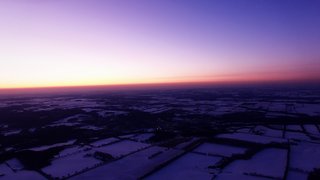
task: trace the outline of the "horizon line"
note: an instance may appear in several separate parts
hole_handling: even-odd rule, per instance
[[[291,84],[291,85],[295,84],[299,85],[300,84],[316,84],[320,83],[320,80],[314,80],[277,80],[243,81],[196,81],[174,82],[161,82],[139,83],[132,83],[110,84],[84,85],[78,85],[56,86],[46,86],[24,87],[16,87],[0,88],[0,94],[9,94],[20,93],[25,91],[26,93],[31,92],[44,92],[46,89],[48,92],[63,91],[61,92],[76,90],[82,91],[99,90],[99,89],[104,90],[108,90],[108,89],[112,90],[124,88],[135,89],[143,88],[170,87],[186,87],[203,86],[226,85],[224,86],[241,85],[279,85],[283,84],[284,85]]]

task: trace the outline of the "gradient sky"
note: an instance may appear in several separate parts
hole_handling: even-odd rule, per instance
[[[176,82],[212,82],[289,81],[320,80],[320,1],[316,0],[0,0],[0,88],[33,87],[145,83]]]

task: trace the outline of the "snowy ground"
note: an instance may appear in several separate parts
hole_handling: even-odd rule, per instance
[[[113,144],[96,148],[93,150],[109,154],[116,158],[123,156],[128,154],[150,146],[149,144],[148,144],[137,142],[126,140],[124,140]]]
[[[109,138],[96,141],[90,144],[91,146],[95,147],[99,147],[113,143],[117,141],[121,141],[119,139],[115,138],[111,137],[113,138]]]
[[[51,165],[46,167],[42,169],[43,172],[54,177],[60,178],[67,177],[74,174],[78,173],[89,168],[91,168],[103,162],[101,162],[101,161],[92,157],[93,152],[87,151],[83,152],[82,152],[63,157],[64,158],[60,158],[54,159],[51,163]]]
[[[193,138],[179,144],[173,148],[168,148],[156,146],[147,141],[155,134],[151,132],[143,133],[129,134],[118,138],[114,137],[99,140],[86,144],[77,145],[75,140],[55,144],[51,145],[32,148],[29,150],[38,151],[42,151],[61,146],[67,147],[56,155],[49,166],[42,168],[43,172],[51,177],[60,178],[72,177],[72,179],[136,179],[142,177],[149,179],[232,179],[238,180],[245,179],[283,179],[287,171],[286,180],[307,179],[309,173],[320,166],[318,159],[320,156],[319,146],[320,148],[319,140],[310,138],[310,134],[314,136],[319,132],[317,125],[311,124],[301,126],[292,124],[285,127],[277,125],[262,126],[264,125],[250,126],[233,130],[239,132],[219,134],[213,137],[213,141],[205,141],[187,152],[183,149],[189,145],[198,141],[202,138]],[[18,159],[13,158],[0,165],[0,175],[3,174],[2,179],[25,179],[22,177],[27,177],[31,179],[44,179],[44,177],[36,172],[25,170],[23,166]],[[104,162],[94,157],[94,152],[102,152],[116,158],[112,161]],[[248,158],[243,158],[246,153],[255,145],[266,146]],[[233,159],[221,169],[217,168],[224,159]],[[224,143],[225,139],[230,139],[241,144]],[[280,147],[274,145],[289,145]],[[282,138],[283,131],[285,136]]]
[[[212,178],[212,174],[210,174],[210,170],[208,167],[217,163],[220,159],[221,161],[221,157],[207,156],[193,153],[189,153],[174,161],[165,167],[156,172],[150,176],[145,179],[155,180],[170,179],[175,180],[186,179],[184,180],[191,179],[206,179],[210,180]]]
[[[227,173],[225,174],[247,175],[251,175],[261,177],[266,177],[282,179],[284,177],[284,173],[286,168],[287,154],[287,150],[283,149],[270,148],[261,151],[254,155],[251,159],[247,160],[238,160],[232,163],[224,169],[223,170],[222,174]]]
[[[247,150],[246,148],[231,146],[227,145],[223,145],[214,143],[205,143],[201,145],[200,146],[193,150],[193,152],[201,153],[209,155],[216,155],[221,156],[230,157],[235,154],[242,154]]]
[[[263,144],[274,143],[287,143],[287,140],[279,138],[270,137],[258,135],[253,134],[241,133],[234,133],[230,134],[222,134],[215,136],[218,138],[232,139],[237,140],[250,142]]]
[[[145,149],[123,158],[114,162],[109,163],[105,165],[99,167],[91,171],[89,171],[71,179],[95,179],[99,180],[108,179],[137,179],[142,176],[156,168],[158,166],[164,163],[182,153],[181,151],[177,150],[167,150],[161,147],[152,147]]]
[[[44,180],[47,178],[45,178],[41,175],[38,173],[34,171],[30,171],[24,170],[13,171],[7,164],[3,163],[4,164],[0,164],[0,179],[15,180],[24,180],[28,179],[33,180]]]
[[[23,169],[24,167],[23,165],[18,159],[14,158],[12,159],[11,159],[7,161],[6,162],[7,166],[10,168],[14,171],[18,171]]]
[[[320,136],[319,130],[316,125],[310,124],[305,124],[307,125],[303,125],[303,126],[307,133],[311,135]]]
[[[43,146],[31,148],[28,150],[39,151],[43,151],[51,148],[63,146],[70,145],[75,144],[73,143],[77,140],[71,140],[66,142],[54,144],[46,146]]]
[[[131,138],[131,139],[141,142],[143,142],[148,140],[153,136],[155,135],[152,133],[143,133],[145,134],[140,134]]]
[[[319,117],[320,113],[320,104],[303,104],[301,105],[296,105],[296,107],[295,107],[297,112],[300,113],[309,115],[313,116],[311,115],[318,115]]]
[[[283,131],[281,130],[277,130],[273,129],[263,126],[256,126],[252,131],[254,132],[252,133],[259,134],[266,136],[281,138],[283,133]]]
[[[319,159],[320,155],[320,148],[319,144],[306,142],[300,142],[296,144],[293,144],[289,147],[291,148],[290,155],[290,169],[298,171],[307,173],[312,171],[314,168],[318,168],[320,167],[320,163]]]
[[[72,146],[70,147],[69,147],[61,151],[60,151],[58,155],[55,156],[58,157],[62,157],[77,153],[84,150],[86,148],[91,148],[88,146],[84,147],[76,146]]]
[[[298,132],[287,132],[286,131],[285,136],[287,139],[298,140],[310,141],[310,136],[309,138],[306,134]]]

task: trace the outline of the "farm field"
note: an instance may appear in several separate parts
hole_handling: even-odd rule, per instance
[[[249,96],[230,89],[222,91],[208,89],[204,90],[184,91],[179,90],[171,91],[134,93],[125,95],[121,93],[84,95],[71,95],[63,97],[50,96],[11,98],[2,97],[0,109],[0,179],[17,179],[25,177],[32,179],[168,179],[282,179],[290,180],[307,179],[311,176],[317,175],[320,165],[318,160],[320,145],[320,125],[319,121],[320,97],[313,91],[314,97],[303,96],[304,92],[294,98],[284,93],[280,96],[275,96],[277,90],[269,91],[258,91]]]

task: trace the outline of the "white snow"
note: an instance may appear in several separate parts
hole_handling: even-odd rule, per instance
[[[168,110],[171,109],[163,105],[160,105],[156,106],[151,107],[153,108],[148,107],[142,110],[145,112],[153,113],[154,114],[163,112]]]
[[[237,129],[236,132],[241,133],[249,133],[251,130],[251,128],[240,128],[242,129]]]
[[[233,133],[229,134],[220,134],[214,137],[221,138],[232,139],[237,140],[250,142],[263,144],[276,143],[286,143],[287,141],[287,140],[279,138],[256,135],[243,133]]]
[[[217,155],[221,156],[230,157],[234,154],[241,154],[245,153],[246,149],[247,148],[244,148],[232,146],[225,145],[212,143],[204,143],[192,151],[196,152],[213,155]]]
[[[58,143],[50,145],[37,147],[31,148],[28,150],[39,151],[43,151],[51,148],[63,146],[70,145],[71,145],[77,140],[71,140],[66,142],[60,143]]]
[[[23,180],[27,179],[34,180],[44,180],[47,178],[45,178],[38,173],[34,171],[19,170],[15,172],[9,167],[4,163],[0,164],[0,179],[15,180]],[[11,164],[13,163],[12,161]]]
[[[72,121],[76,120],[76,121],[80,120],[80,122],[83,118],[87,118],[88,116],[84,114],[79,114],[71,116],[70,116],[66,118],[61,119],[61,120],[55,122],[62,122],[60,123]]]
[[[303,125],[303,126],[307,132],[308,133],[314,135],[320,135],[318,128],[314,125],[310,124],[305,124],[307,125]]]
[[[287,180],[307,180],[308,178],[309,173],[308,175],[308,173],[304,173],[299,171],[291,170],[289,170],[287,176]]]
[[[12,130],[2,133],[4,136],[9,136],[18,134],[22,131],[20,130]]]
[[[153,136],[155,135],[152,133],[143,133],[145,134],[140,134],[131,138],[131,139],[141,142],[143,142],[148,140]]]
[[[145,179],[155,180],[160,179],[158,180],[168,179],[173,180],[202,179],[206,179],[210,180],[212,178],[212,174],[210,174],[210,170],[208,167],[212,165],[214,165],[221,160],[221,157],[217,157],[201,155],[192,153],[188,153],[156,172],[152,174],[148,177]]]
[[[89,155],[90,154],[94,152],[82,152],[80,153],[79,153],[68,156],[61,158],[54,159],[49,166],[43,168],[42,171],[47,174],[51,175],[54,177],[63,178],[61,177],[66,177],[69,175],[71,175],[86,169],[86,168],[90,168],[103,162]]]
[[[94,149],[97,151],[98,151],[109,154],[116,158],[119,157],[123,156],[136,151],[147,147],[151,145],[147,144],[144,143],[131,141],[127,140],[124,140],[113,144],[97,148]]]
[[[88,112],[93,112],[102,110],[103,109],[89,108],[82,108],[83,111]]]
[[[20,161],[18,159],[14,158],[12,159],[11,159],[7,161],[6,162],[11,169],[16,171],[17,170],[22,170],[24,167]]]
[[[312,116],[319,116],[320,114],[320,104],[302,104],[304,105],[296,106],[295,108],[298,113],[301,113],[306,114]]]
[[[63,150],[59,152],[59,154],[55,157],[62,157],[73,154],[83,151],[89,150],[92,149],[90,146],[86,146],[82,147],[78,146],[72,146],[74,147],[70,147]]]
[[[119,141],[119,139],[117,138],[112,137],[110,138],[104,139],[96,141],[90,144],[91,146],[96,147],[100,147],[108,144],[113,143],[117,141]]]
[[[127,114],[127,112],[123,111],[109,110],[103,110],[105,111],[101,111],[97,112],[99,116],[104,117],[112,116],[121,115]]]
[[[258,125],[260,126],[256,126],[253,130],[254,133],[255,131],[255,133],[263,135],[272,137],[276,137],[281,138],[282,136],[282,130],[278,130],[272,129],[264,126]]]
[[[48,126],[48,127],[65,126],[73,126],[80,125],[80,122],[84,120],[86,118],[88,118],[88,116],[84,114],[78,114],[76,115],[70,116],[59,120],[49,125]]]
[[[34,171],[30,171],[22,170],[23,171],[19,171],[15,173],[6,174],[6,175],[1,177],[0,175],[1,180],[2,179],[13,180],[45,180],[47,179],[38,173]]]
[[[49,105],[54,107],[67,109],[78,108],[97,108],[104,107],[104,104],[93,100],[91,99],[84,99],[86,98],[78,99],[73,99],[65,98],[61,97],[63,98],[53,98],[49,100],[51,101],[47,101],[40,103],[43,105]]]
[[[137,135],[138,134],[129,134],[120,136],[118,137],[124,139],[131,138]]]
[[[0,165],[0,175],[3,174],[3,175],[8,174],[9,174],[13,173],[12,169],[7,166],[7,164],[3,163],[1,164]]]
[[[239,160],[235,161],[223,169],[223,173],[244,174],[252,174],[265,176],[277,178],[282,179],[284,176],[285,171],[286,167],[287,155],[287,150],[283,149],[269,148],[261,151],[254,155],[251,159],[247,160]]]
[[[290,161],[290,168],[292,169],[296,169],[305,172],[311,172],[314,168],[318,168],[320,167],[320,163],[319,159],[320,155],[320,151],[319,144],[312,143],[306,142],[301,142],[296,145],[291,145]]]
[[[303,133],[297,132],[288,132],[288,130],[285,134],[285,136],[288,140],[289,139],[304,140],[309,141],[310,139],[308,136]]]
[[[172,150],[166,150],[165,148],[159,147],[154,146],[140,151],[135,153],[131,155],[118,160],[99,167],[97,168],[75,177],[70,179],[89,179],[102,180],[106,179],[110,180],[125,179],[138,179],[147,173],[150,172],[160,165],[164,163],[183,152],[179,150],[170,149]]]
[[[91,125],[85,125],[87,126],[82,126],[78,128],[81,129],[93,130],[97,131],[98,130],[103,130],[104,128],[99,127]]]

